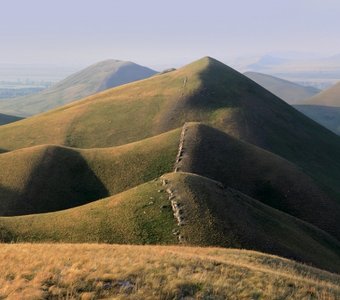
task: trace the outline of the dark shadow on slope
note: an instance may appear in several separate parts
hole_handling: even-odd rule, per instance
[[[223,189],[218,183],[203,177],[190,175],[185,177],[186,188],[185,192],[190,196],[183,197],[183,209],[186,213],[187,224],[183,225],[182,234],[188,237],[189,244],[228,247],[254,250],[277,255],[303,262],[335,272],[340,272],[340,242],[332,236],[316,227],[261,203],[258,201],[230,188]],[[181,187],[175,186],[182,192]],[[205,237],[202,243],[201,237]]]
[[[0,112],[0,126],[4,125],[18,121],[22,120],[24,118],[20,117],[14,116],[2,114]]]
[[[235,135],[240,138],[279,155],[300,166],[322,186],[324,190],[340,199],[340,137],[310,119],[262,87],[238,72],[213,59],[209,58],[209,64],[200,75],[202,82],[202,87],[199,97],[192,97],[187,104],[193,109],[213,111],[217,108],[227,108],[233,107],[235,111],[230,118],[227,113],[219,124],[213,125],[228,133],[232,122],[235,129]]]
[[[200,124],[193,124],[188,127],[185,139],[184,148],[185,154],[181,163],[180,170],[197,174],[220,181],[225,185],[238,190],[268,205],[315,225],[340,239],[340,231],[336,221],[340,219],[340,205],[336,200],[329,196],[318,186],[316,182],[306,175],[295,165],[280,157],[262,149],[234,138],[216,129]]]
[[[0,215],[6,215],[9,210],[9,205],[12,205],[10,204],[15,203],[19,196],[19,194],[13,190],[8,188],[1,185],[0,186]],[[1,231],[1,227],[0,230]]]
[[[55,211],[74,207],[94,201],[105,197],[109,195],[106,188],[89,167],[87,163],[79,153],[71,149],[54,146],[48,146],[42,159],[38,166],[31,174],[28,183],[21,194],[17,197],[15,201],[8,202],[8,207],[6,211],[1,212],[1,215],[20,215]]]
[[[0,154],[8,152],[7,150],[3,149],[0,148]]]

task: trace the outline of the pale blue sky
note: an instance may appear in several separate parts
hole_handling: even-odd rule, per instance
[[[265,53],[275,51],[297,51],[328,54],[340,53],[340,1],[334,0],[222,0],[180,0],[165,1],[157,0],[60,0],[56,1],[40,0],[1,0],[0,5],[0,63],[41,63],[85,65],[108,58],[114,58],[133,61],[154,67],[172,64],[176,65],[185,63],[205,55],[209,55],[225,61],[231,57]]]

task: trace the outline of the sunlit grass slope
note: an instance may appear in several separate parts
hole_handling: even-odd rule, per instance
[[[185,244],[203,246],[219,246],[252,249],[280,255],[286,257],[309,263],[319,267],[334,271],[340,272],[340,243],[329,235],[319,229],[261,203],[235,190],[221,188],[220,184],[207,178],[187,173],[169,173],[160,178],[117,195],[82,206],[62,211],[52,213],[14,217],[0,217],[0,234],[2,240],[6,242],[99,242],[141,244],[173,244],[178,242],[178,234],[182,237],[181,242]],[[169,189],[173,191],[180,210],[180,214],[183,222],[178,226],[171,207],[168,193]],[[168,182],[164,187],[162,180]]]
[[[73,207],[112,195],[153,179],[167,172],[172,171],[178,147],[180,128],[139,142],[118,147],[90,149],[77,149],[52,145],[45,145],[26,148],[6,153],[0,154],[0,215],[18,215],[51,211]]]
[[[3,271],[0,275],[0,297],[10,299],[138,299],[278,299],[284,300],[297,299],[315,299],[334,300],[340,298],[340,276],[313,268],[279,257],[251,251],[228,249],[182,247],[97,245],[41,244],[20,244],[18,245],[0,245],[0,267]]]

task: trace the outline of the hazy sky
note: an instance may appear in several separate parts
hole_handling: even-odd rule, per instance
[[[108,58],[129,60],[154,67],[172,64],[176,65],[185,63],[205,55],[209,55],[225,61],[232,57],[255,54],[261,54],[274,51],[297,51],[328,54],[340,53],[340,0],[205,0],[174,0],[170,1],[154,0],[60,0],[56,1],[38,0],[0,0],[0,63],[41,63],[85,65]]]

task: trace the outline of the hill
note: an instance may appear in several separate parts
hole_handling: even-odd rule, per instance
[[[332,131],[338,135],[340,135],[340,107],[325,106],[315,105],[295,105],[294,108],[295,108],[313,120],[317,122],[328,129]]]
[[[31,116],[72,102],[104,90],[110,88],[149,77],[157,73],[153,70],[131,62],[115,60],[106,60],[90,66],[70,76],[51,87],[33,95],[3,100],[0,103],[0,111],[21,116]]]
[[[177,170],[198,174],[218,181],[229,187],[237,190],[270,206],[313,224],[333,235],[340,240],[340,231],[336,220],[340,220],[340,202],[326,194],[312,178],[308,177],[300,168],[281,157],[250,144],[239,140],[218,130],[199,123],[185,124],[182,148],[182,156],[176,166]]]
[[[1,239],[6,242],[16,241],[35,242],[99,242],[141,244],[173,244],[177,242],[190,245],[202,245],[244,248],[273,253],[305,262],[336,272],[340,272],[340,243],[325,232],[311,225],[263,204],[235,190],[229,188],[223,189],[219,183],[204,177],[187,173],[170,173],[162,177],[114,196],[72,209],[51,213],[14,217],[0,217]]]
[[[242,68],[247,71],[254,71],[269,74],[295,82],[299,82],[322,89],[328,88],[339,80],[340,76],[340,55],[336,55],[328,57],[322,57],[310,56],[306,53],[298,55],[298,56],[285,53],[272,53],[261,57],[256,58],[252,58],[258,61],[252,64],[246,63],[239,64],[238,69]]]
[[[314,105],[325,106],[329,106],[340,107],[340,82],[338,83],[317,95],[305,101],[304,104]]]
[[[0,114],[0,126],[6,124],[18,121],[22,119],[21,117],[12,116],[10,115]]]
[[[304,86],[285,80],[270,75],[254,72],[247,72],[243,74],[266,89],[283,100],[292,105],[295,104],[299,104],[303,103],[303,100],[310,98],[316,95],[322,91],[318,89],[313,87]]]
[[[102,299],[106,298],[129,299],[182,299],[186,298],[205,299],[327,299],[334,300],[340,297],[339,276],[313,268],[282,258],[252,251],[230,249],[208,248],[150,246],[55,244],[36,245],[32,244],[20,244],[18,245],[0,245],[0,267],[5,271],[0,274],[0,297],[10,299],[47,299],[68,297],[78,299]],[[41,264],[41,260],[49,264]]]
[[[2,170],[0,177],[0,215],[18,215],[53,211],[73,207],[116,194],[157,177],[166,172],[172,171],[179,145],[182,153],[180,160],[176,165],[177,170],[194,173],[220,181],[227,186],[238,190],[268,205],[315,225],[340,239],[340,231],[335,220],[340,219],[340,204],[319,187],[317,183],[300,169],[285,159],[205,125],[197,123],[186,123],[182,129],[184,142],[180,141],[180,129],[172,131],[139,142],[111,148],[78,149],[53,145],[44,145],[21,149],[0,155],[0,166]]]
[[[340,197],[340,138],[308,118],[248,78],[225,65],[209,57],[205,57],[180,69],[108,90],[49,112],[0,127],[0,149],[9,150],[43,144],[58,144],[81,148],[110,147],[143,139],[181,126],[187,121],[197,121],[207,123],[235,137],[249,142],[283,157],[299,166],[326,189]]]
[[[141,141],[119,147],[84,150],[53,145],[43,145],[0,154],[0,215],[18,215],[53,211],[73,207],[115,194],[155,178],[166,172],[172,171],[178,147],[180,130],[175,130],[170,132]]]

